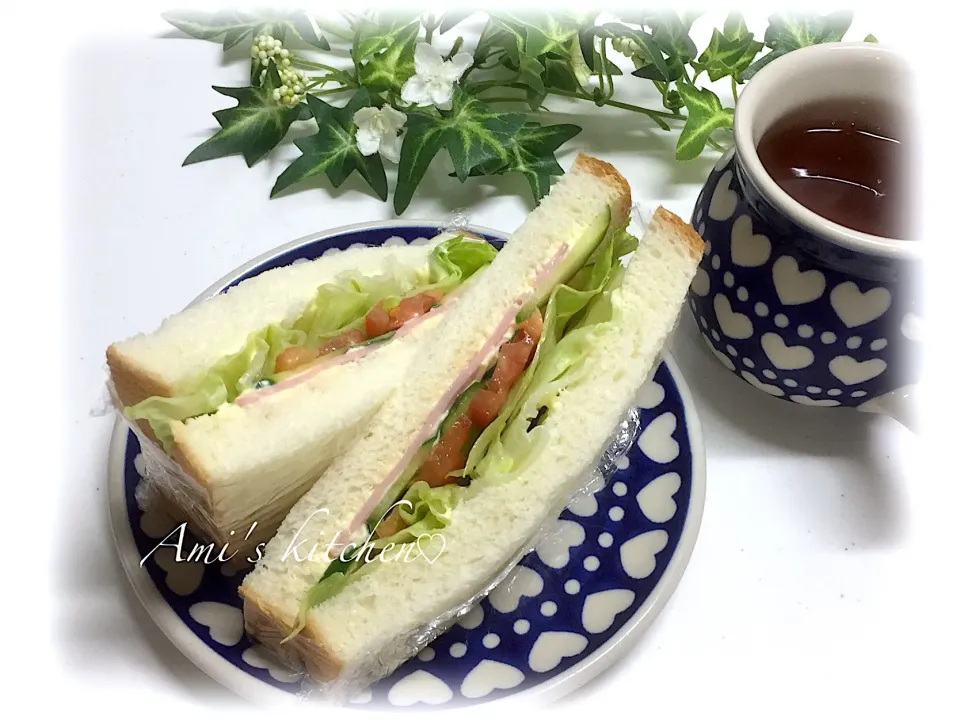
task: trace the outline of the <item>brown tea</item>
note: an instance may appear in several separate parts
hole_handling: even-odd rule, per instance
[[[904,122],[901,114],[893,107],[882,102],[867,100],[831,100],[805,106],[778,120],[762,136],[757,148],[760,161],[777,184],[794,199],[822,217],[852,229],[873,235],[891,238],[906,238],[909,232],[908,204],[909,178],[907,152],[902,143]]]

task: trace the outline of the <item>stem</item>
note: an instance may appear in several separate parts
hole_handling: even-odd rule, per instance
[[[298,57],[293,60],[293,64],[309,69],[326,70],[335,73],[342,74],[346,72],[346,71],[323,64],[303,59]]]
[[[669,126],[662,119],[681,120],[686,120],[686,116],[676,113],[661,111],[629,104],[613,100],[607,100],[605,104],[622,109],[646,115],[652,119],[665,130],[669,130]],[[587,94],[553,88],[548,88],[547,93],[576,99],[587,100],[593,102],[593,98]]]
[[[718,143],[711,137],[707,139],[707,143],[712,147],[722,153],[727,149]]]
[[[521,97],[513,97],[499,96],[501,97],[481,98],[484,103],[497,103],[508,102],[521,103],[526,104],[528,99]]]
[[[321,96],[333,94],[354,89],[350,86],[345,86],[313,92],[311,88],[315,86],[308,86],[305,90],[316,96]]]
[[[737,83],[735,77],[731,75],[731,85],[733,100],[736,105],[738,101]]]

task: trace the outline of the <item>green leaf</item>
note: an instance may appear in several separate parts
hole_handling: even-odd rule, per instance
[[[785,49],[778,49],[761,57],[740,74],[740,80],[745,82],[751,79],[764,67],[774,60],[786,54],[789,51]]]
[[[577,35],[578,25],[569,18],[560,15],[548,13],[539,13],[525,16],[506,15],[512,20],[511,25],[525,34],[524,52],[536,57],[549,53],[561,55],[566,55],[566,47],[571,39]]]
[[[748,35],[752,35],[749,31],[743,17],[742,13],[738,12],[730,12],[725,20],[723,27],[722,34],[727,40],[732,41],[740,40]]]
[[[415,74],[414,56],[417,37],[420,29],[419,21],[406,26],[382,53],[371,56],[360,68],[359,77],[360,83],[371,92],[393,92],[399,94],[405,82]]]
[[[661,82],[673,82],[683,77],[684,69],[684,62],[675,56],[669,56],[664,61],[667,67],[668,71],[665,76],[661,73],[657,66],[653,64],[648,64],[636,69],[631,74],[637,77],[654,80]]]
[[[549,58],[545,58],[545,69],[543,80],[545,87],[569,91],[577,91],[579,87],[576,77],[568,62]]]
[[[222,42],[224,50],[228,50],[245,40],[250,39],[260,34],[270,34],[286,45],[292,36],[321,50],[329,50],[330,46],[326,39],[318,33],[306,13],[299,11],[288,14],[266,11],[253,13],[228,10],[214,13],[208,13],[193,11],[172,11],[161,14],[164,19],[188,35],[199,39]]]
[[[438,28],[439,35],[445,33],[478,11],[475,9],[458,9],[443,14],[441,22]]]
[[[872,33],[870,34],[869,34],[865,37],[863,42],[878,43],[879,43],[879,41]]]
[[[302,180],[322,174],[326,174],[332,185],[337,188],[356,170],[382,201],[387,199],[387,183],[384,169],[379,153],[369,156],[362,156],[355,141],[356,126],[352,118],[359,109],[371,105],[370,93],[365,89],[360,89],[344,108],[336,108],[311,95],[307,94],[307,103],[317,121],[319,132],[310,136],[297,139],[295,143],[302,153],[277,179],[271,191],[271,197]]]
[[[752,33],[746,33],[735,39],[731,39],[718,30],[714,30],[709,45],[700,55],[698,67],[706,70],[711,81],[716,81],[727,76],[737,76],[750,65],[758,52],[763,49],[764,45],[754,40]]]
[[[677,143],[676,155],[678,160],[690,160],[700,155],[714,129],[733,126],[733,109],[723,108],[719,99],[714,93],[705,88],[698,88],[682,80],[676,86],[687,111],[688,117]]]
[[[403,34],[404,38],[414,23],[419,31],[419,22],[407,15],[389,15],[378,17],[375,22],[364,18],[358,21],[355,29],[352,53],[354,60],[358,63],[377,53],[394,45]]]
[[[654,13],[647,22],[653,30],[652,37],[657,46],[669,57],[675,57],[684,63],[696,56],[697,49],[695,44],[689,35],[689,26],[676,12],[668,11]]]
[[[505,146],[524,123],[524,115],[499,113],[475,98],[455,88],[451,111],[439,114],[413,110],[408,116],[407,131],[402,144],[394,202],[396,212],[402,215],[431,162],[441,149],[447,149],[459,179],[464,182],[473,168],[495,160],[507,162],[508,154]]]
[[[630,39],[638,45],[645,56],[659,73],[661,77],[669,77],[671,72],[659,46],[651,34],[641,31],[637,31],[619,23],[608,23],[601,27],[613,36]]]
[[[827,42],[836,42],[841,40],[852,22],[852,13],[844,10],[823,16],[807,14],[779,13],[771,16],[764,37],[764,42],[773,52],[765,55],[741,72],[740,79],[745,81],[750,79],[760,70],[775,59],[792,51],[800,48]]]
[[[518,75],[516,82],[538,93],[545,93],[545,88],[542,77],[545,67],[534,56],[524,53],[520,59]]]
[[[557,161],[554,154],[558,148],[581,132],[581,128],[571,124],[561,124],[545,126],[532,122],[527,122],[520,129],[505,145],[508,157],[507,161],[498,165],[491,163],[474,169],[471,175],[482,175],[503,174],[509,172],[519,172],[524,176],[530,185],[534,199],[538,202],[549,193],[551,177],[562,175],[564,171]]]
[[[302,110],[300,106],[289,107],[273,100],[273,90],[280,86],[279,74],[274,64],[268,70],[262,87],[249,87],[233,88],[213,86],[215,91],[239,101],[236,107],[218,111],[213,114],[221,127],[219,131],[192,151],[184,161],[185,165],[239,153],[243,155],[248,166],[252,166],[280,143],[292,123],[301,117]]]

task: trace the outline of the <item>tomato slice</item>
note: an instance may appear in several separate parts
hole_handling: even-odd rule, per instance
[[[366,333],[360,329],[351,329],[340,334],[322,344],[318,348],[318,356],[320,356],[346,348],[367,340]]]
[[[488,389],[480,389],[474,395],[467,411],[473,423],[482,429],[493,423],[505,404],[508,396],[507,392]]]
[[[464,452],[464,446],[469,436],[472,424],[470,417],[465,412],[448,429],[438,441],[425,460],[420,469],[417,477],[432,487],[438,487],[449,483],[448,477],[449,473],[463,468],[466,463],[466,456]]]
[[[380,522],[376,527],[375,534],[378,538],[382,538],[389,537],[399,532],[404,529],[406,525],[397,508],[393,508]]]
[[[535,309],[521,324],[519,330],[525,333],[531,340],[534,346],[538,344],[542,336],[543,324],[543,319],[539,309]]]
[[[389,313],[390,317],[390,329],[395,330],[410,320],[414,318],[427,313],[438,301],[442,297],[441,293],[435,291],[418,294],[404,299]]]
[[[386,310],[383,308],[382,303],[377,303],[367,314],[365,318],[365,327],[367,338],[374,338],[384,334],[390,330],[390,317]]]
[[[284,349],[278,356],[275,361],[274,372],[277,373],[285,372],[310,362],[318,357],[317,351],[295,346]]]

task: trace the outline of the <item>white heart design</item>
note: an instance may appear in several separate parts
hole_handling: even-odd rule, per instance
[[[612,589],[594,593],[588,596],[584,604],[581,618],[583,627],[588,633],[595,634],[604,632],[612,626],[617,614],[629,608],[635,598],[635,593],[627,589]]]
[[[922,330],[923,326],[921,318],[912,312],[907,312],[901,323],[901,332],[904,337],[914,342],[922,342]]]
[[[145,458],[142,451],[135,456],[134,462],[134,466],[137,473],[142,480],[146,475],[146,467]]]
[[[489,595],[490,604],[498,611],[502,613],[509,613],[515,611],[523,597],[536,597],[543,589],[544,584],[542,578],[536,571],[524,566],[517,566]]]
[[[750,318],[746,315],[734,312],[728,297],[718,293],[714,298],[714,308],[720,329],[726,336],[736,339],[747,339],[753,335],[753,326]]]
[[[482,607],[480,604],[476,604],[469,609],[458,621],[457,624],[462,627],[469,630],[477,627],[482,623],[484,616],[484,612]]]
[[[667,412],[657,417],[644,428],[637,443],[638,448],[651,460],[661,464],[672,462],[679,456],[679,444],[672,436],[677,427],[677,419],[673,413]]]
[[[179,596],[187,596],[196,591],[202,581],[205,565],[201,562],[177,562],[176,555],[176,548],[165,546],[156,551],[152,556],[155,560],[158,566],[166,572],[165,582],[170,590]]]
[[[493,691],[499,689],[511,689],[523,682],[525,676],[520,670],[510,665],[488,659],[484,659],[464,677],[461,687],[461,692],[464,697],[472,699],[484,697]]]
[[[243,616],[240,609],[220,602],[201,602],[192,605],[189,609],[190,616],[198,623],[208,628],[210,636],[217,643],[227,646],[234,646],[243,638]]]
[[[839,401],[832,399],[816,399],[801,395],[792,395],[788,398],[796,403],[811,406],[820,406],[831,407],[840,405]]]
[[[635,399],[635,405],[642,409],[651,409],[655,408],[661,404],[665,398],[665,392],[663,386],[653,380],[649,380],[642,385]]]
[[[775,333],[765,333],[761,338],[761,345],[766,355],[775,367],[782,370],[795,370],[807,367],[814,362],[814,353],[808,348],[802,345],[788,346],[780,336]]]
[[[675,472],[670,472],[657,477],[640,490],[636,497],[639,506],[644,515],[651,521],[657,523],[668,522],[676,514],[677,506],[673,497],[681,486],[681,479],[679,474]]]
[[[891,296],[888,290],[882,287],[876,287],[862,294],[854,282],[848,281],[835,286],[830,294],[831,305],[839,318],[848,328],[856,327],[870,322],[880,317],[889,309],[891,302]]]
[[[416,545],[419,555],[431,565],[441,556],[445,549],[445,539],[442,533],[437,533],[421,535],[417,538]],[[437,549],[437,544],[433,541],[439,538],[439,549]],[[421,544],[426,538],[426,545]],[[431,558],[431,553],[435,551],[435,553]]]
[[[797,305],[812,302],[821,296],[825,290],[826,282],[823,273],[816,270],[800,271],[798,263],[793,257],[784,255],[777,259],[773,266],[773,278],[776,291],[782,303],[788,305]]]
[[[179,523],[151,504],[151,505],[142,515],[140,521],[140,528],[142,532],[152,539],[158,539],[165,538]]]
[[[409,674],[393,685],[388,693],[387,698],[392,705],[401,707],[413,705],[420,702],[430,705],[437,705],[447,702],[453,698],[453,692],[445,682],[428,672],[422,669]]]
[[[537,547],[536,551],[542,562],[555,569],[564,568],[569,561],[570,555],[569,549],[574,546],[579,546],[584,542],[586,535],[584,530],[578,523],[567,520],[558,520],[554,528]]]
[[[373,698],[372,691],[370,688],[367,688],[361,692],[350,699],[350,703],[355,704],[365,704],[370,702]]]
[[[765,235],[752,233],[752,221],[749,215],[743,214],[737,218],[733,225],[731,235],[731,258],[733,263],[742,267],[760,267],[769,260],[771,253],[771,242]]]
[[[256,668],[267,670],[271,677],[278,681],[288,683],[293,682],[299,679],[299,674],[293,672],[283,666],[268,654],[261,645],[254,645],[243,652],[241,656],[244,662]]]
[[[776,386],[764,383],[757,378],[751,373],[745,370],[741,372],[742,377],[755,387],[771,395],[780,397],[785,394],[783,390]]]
[[[831,374],[846,385],[856,385],[871,380],[884,372],[887,366],[886,362],[878,357],[864,361],[858,361],[852,357],[844,355],[833,358],[828,365]]]
[[[709,205],[708,216],[717,221],[724,221],[730,218],[735,211],[738,200],[736,193],[730,189],[730,184],[732,177],[732,170],[727,170],[719,179],[716,185]]]
[[[577,496],[568,503],[567,509],[581,517],[589,517],[594,515],[598,509],[598,504],[595,495],[591,493],[586,493]]]
[[[707,272],[701,267],[697,270],[690,287],[692,292],[701,297],[705,297],[709,294],[710,286],[710,278]]]
[[[656,554],[665,549],[668,539],[668,534],[663,530],[652,530],[637,536],[629,540],[621,546],[620,551],[621,564],[627,575],[634,579],[642,579],[650,576],[656,568]]]
[[[735,367],[731,359],[723,353],[716,349],[711,340],[705,333],[700,333],[711,351],[724,366],[729,370],[734,371]]]
[[[576,633],[552,631],[548,631],[540,634],[533,646],[528,657],[528,664],[534,672],[546,672],[556,667],[564,658],[576,656],[584,650],[588,643],[586,638]]]

